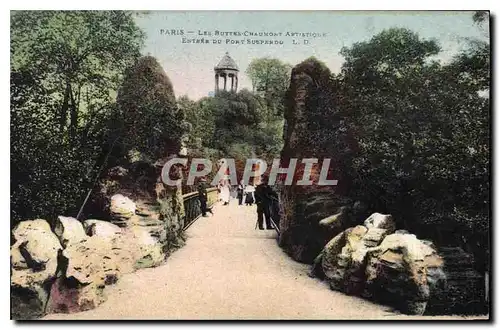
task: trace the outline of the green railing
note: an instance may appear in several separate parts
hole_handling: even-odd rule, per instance
[[[183,195],[183,200],[185,213],[184,224],[184,230],[186,229],[193,223],[201,216],[201,210],[200,206],[201,206],[198,196],[198,192],[192,192]],[[208,199],[207,204],[210,208],[217,200],[217,188],[208,188],[207,191]]]

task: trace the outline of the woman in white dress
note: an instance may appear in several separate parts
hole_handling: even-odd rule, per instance
[[[220,189],[220,198],[224,204],[224,205],[228,205],[229,204],[230,196],[230,191],[228,182],[224,180],[225,181],[222,181]]]

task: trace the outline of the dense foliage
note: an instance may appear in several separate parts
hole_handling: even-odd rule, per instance
[[[186,112],[186,119],[192,126],[189,145],[192,154],[210,158],[214,161],[226,157],[235,158],[239,176],[247,158],[257,157],[271,161],[278,157],[283,143],[283,112],[284,104],[283,99],[289,83],[290,66],[276,59],[253,59],[247,71],[254,85],[253,92],[244,89],[236,93],[221,91],[214,97],[206,97],[194,102],[185,96],[179,98],[178,105]]]
[[[182,111],[178,111],[171,82],[153,57],[139,58],[144,37],[143,33],[136,25],[132,13],[121,11],[27,11],[12,13],[11,25],[11,224],[15,225],[20,220],[39,217],[50,220],[60,214],[76,216],[87,195],[107,168],[139,159],[153,161],[179,149],[181,137],[187,131]]]
[[[36,217],[52,218],[57,214],[65,213],[75,215],[94,179],[106,154],[110,132],[108,124],[114,105],[114,98],[121,79],[123,70],[137,59],[143,40],[143,35],[134,22],[132,14],[126,12],[104,11],[67,12],[53,11],[13,12],[11,19],[11,200],[12,224],[19,220]]]
[[[122,124],[121,131],[122,137],[121,141],[123,150],[133,150],[152,161],[178,152],[181,147],[180,143],[184,134],[188,129],[184,122],[184,112],[177,106],[172,84],[161,66],[154,57],[148,56],[139,59],[135,65],[126,72],[123,84],[118,93],[117,102]]]
[[[283,103],[286,91],[289,85],[292,67],[288,64],[282,62],[278,59],[270,58],[261,58],[252,60],[245,72],[250,78],[252,82],[253,92],[260,96],[263,100],[270,116],[272,119],[272,115],[282,115],[284,108]]]
[[[420,39],[414,32],[403,29],[389,29],[375,36],[370,41],[358,43],[341,51],[346,60],[337,79],[339,104],[359,144],[359,148],[349,160],[355,189],[351,192],[356,198],[365,202],[374,210],[394,214],[400,225],[424,237],[432,238],[439,244],[460,244],[477,255],[480,268],[486,267],[488,240],[490,196],[489,175],[490,124],[489,99],[484,96],[489,87],[489,48],[487,44],[476,41],[465,51],[453,58],[449,64],[443,64],[431,59],[441,50],[436,41]]]

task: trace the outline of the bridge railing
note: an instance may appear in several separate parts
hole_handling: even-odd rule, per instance
[[[183,200],[185,213],[183,230],[185,230],[201,216],[201,205],[198,196],[198,192],[197,191],[189,193],[183,195]],[[210,208],[217,200],[217,188],[210,188],[206,190],[208,199],[207,204]]]
[[[272,202],[270,206],[271,223],[278,234],[279,236],[280,232],[279,223],[280,223],[280,219],[282,215],[281,204],[279,198],[272,198]]]

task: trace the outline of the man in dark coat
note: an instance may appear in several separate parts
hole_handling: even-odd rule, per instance
[[[258,225],[260,230],[264,230],[263,223],[263,218],[265,215],[266,227],[267,230],[273,229],[271,222],[271,208],[273,200],[278,198],[277,194],[268,184],[268,180],[267,176],[263,176],[261,183],[255,188],[255,201],[257,205]]]
[[[205,178],[201,178],[199,183],[198,186],[198,196],[200,201],[201,207],[202,216],[207,218],[207,212],[211,213],[213,215],[211,208],[208,208],[207,205],[208,196],[207,191],[207,183]]]

